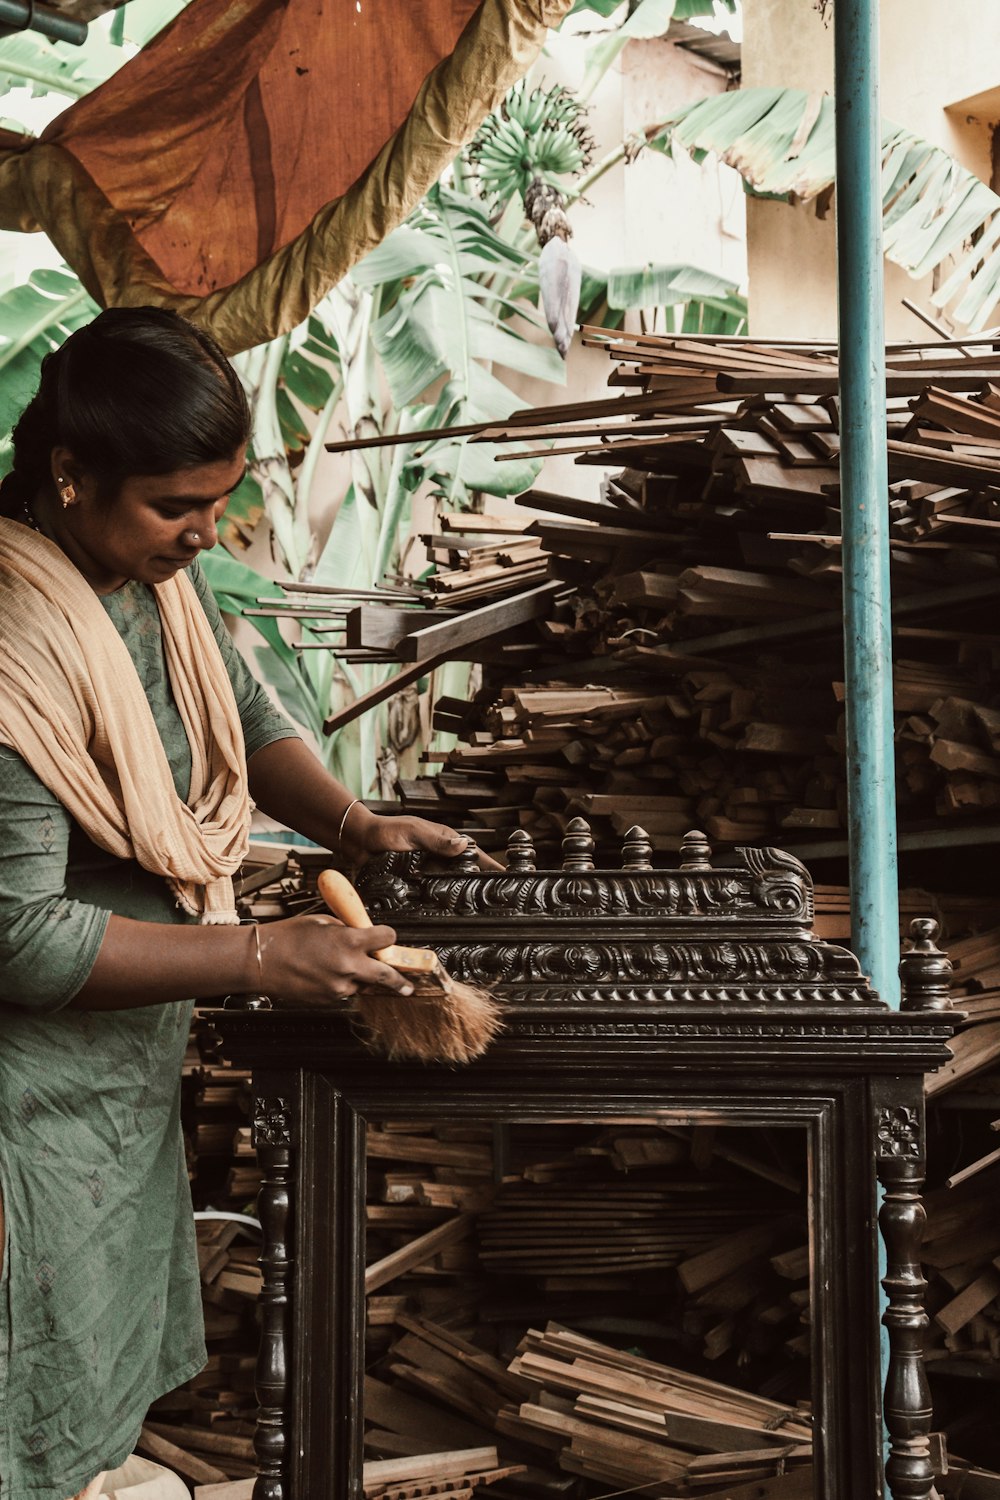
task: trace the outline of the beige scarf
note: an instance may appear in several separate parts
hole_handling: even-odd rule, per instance
[[[20,523],[0,518],[0,741],[17,751],[99,847],[166,878],[181,907],[206,923],[236,923],[232,878],[248,848],[251,809],[242,729],[231,683],[215,638],[193,585],[185,573],[154,587],[171,686],[191,747],[192,771],[188,804],[179,799],[155,721],[129,652],[92,588],[57,546]]]

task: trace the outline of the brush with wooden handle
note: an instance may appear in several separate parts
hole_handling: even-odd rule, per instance
[[[412,995],[405,998],[390,990],[366,989],[352,997],[351,1005],[363,1023],[370,1044],[391,1059],[409,1059],[465,1063],[480,1055],[502,1025],[498,1004],[488,992],[450,977],[434,950],[393,945],[377,951],[371,956],[406,975],[415,988]],[[318,891],[333,914],[349,927],[362,930],[374,926],[357,891],[340,871],[326,869],[318,875]]]

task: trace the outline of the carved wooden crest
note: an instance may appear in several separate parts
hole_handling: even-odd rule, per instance
[[[652,869],[650,839],[637,827],[626,835],[621,869],[597,870],[593,861],[594,842],[583,818],[569,823],[559,870],[537,870],[529,837],[520,830],[510,836],[505,871],[480,871],[473,848],[447,871],[426,871],[421,854],[387,854],[364,869],[358,883],[370,912],[395,926],[400,941],[433,946],[454,978],[499,989],[508,1003],[560,1008],[583,1005],[615,1009],[672,1006],[727,1011],[845,1007],[883,1008],[848,949],[812,937],[813,891],[809,873],[796,858],[779,849],[737,848],[725,864],[713,864],[710,846],[700,832],[685,836],[677,869]]]

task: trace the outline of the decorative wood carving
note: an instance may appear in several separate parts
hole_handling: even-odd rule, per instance
[[[777,849],[738,848],[728,865],[712,868],[710,846],[699,832],[685,836],[678,870],[652,870],[648,836],[636,826],[625,836],[621,871],[594,870],[589,826],[579,817],[568,825],[561,871],[537,871],[531,841],[520,829],[510,836],[507,871],[500,873],[469,868],[428,872],[419,853],[389,854],[368,866],[358,882],[369,909],[393,923],[402,941],[431,942],[456,979],[500,989],[508,1007],[599,1005],[609,1011],[620,1007],[803,1008],[880,1005],[849,950],[811,938],[813,901],[810,875],[796,859]]]
[[[254,1485],[253,1500],[287,1500],[287,1459],[290,1443],[288,1426],[290,1346],[289,1342],[292,1257],[290,1244],[293,1170],[294,1120],[293,1103],[287,1096],[255,1095],[251,1120],[252,1135],[263,1177],[257,1201],[263,1240],[260,1262],[264,1279],[260,1293],[261,1337],[255,1374],[255,1386],[259,1407],[254,1443],[260,1473]]]
[[[636,862],[619,871],[596,870],[585,853],[573,848],[560,871],[508,870],[503,873],[475,870],[426,873],[420,853],[386,854],[363,872],[359,882],[370,910],[388,916],[405,910],[408,918],[481,917],[496,919],[634,917],[658,922],[666,918],[746,924],[765,919],[770,929],[778,916],[802,937],[809,934],[813,914],[812,887],[807,871],[794,857],[775,849],[742,848],[735,851],[738,864],[712,869],[705,861],[677,870],[651,870]],[[643,842],[642,830],[632,830],[632,845]],[[515,845],[520,860],[524,844]],[[582,844],[585,836],[577,833],[574,838]]]
[[[949,990],[954,967],[946,955],[937,948],[936,940],[940,933],[938,921],[928,918],[919,918],[911,921],[909,938],[900,963],[900,972],[903,994],[901,1009],[905,1011],[951,1011],[952,1007]]]
[[[816,1500],[882,1492],[873,1163],[887,1192],[880,1219],[888,1250],[886,1323],[891,1355],[884,1410],[891,1440],[889,1475],[895,1500],[930,1500],[929,1403],[922,1363],[924,1286],[918,1264],[924,1160],[922,1073],[943,1063],[955,1018],[947,999],[948,959],[935,947],[936,923],[916,922],[902,965],[905,1010],[896,1014],[872,989],[849,950],[812,937],[812,882],[799,861],[777,849],[738,849],[717,866],[701,833],[685,836],[677,870],[652,869],[650,840],[638,826],[625,835],[621,870],[595,870],[589,827],[577,819],[567,827],[561,870],[539,871],[529,835],[512,833],[505,872],[480,871],[472,848],[444,871],[427,869],[418,854],[388,854],[367,868],[358,881],[368,907],[394,925],[400,941],[433,946],[456,977],[489,985],[505,1007],[504,1030],[483,1056],[463,1069],[385,1062],[364,1049],[343,1012],[224,1009],[214,1019],[228,1058],[255,1071],[254,1132],[264,1176],[259,1206],[265,1239],[262,1348],[258,1370],[260,1475],[253,1500],[312,1500],[319,1484],[328,1500],[356,1500],[361,1485],[360,1390],[364,1340],[358,1228],[365,1181],[364,1119],[593,1118],[653,1110],[719,1123],[770,1122],[810,1130],[817,1252],[814,1399],[817,1409]],[[292,1172],[300,1195],[300,1306],[290,1308]],[[290,1320],[294,1320],[296,1389],[289,1390]],[[309,1136],[297,1149],[300,1085]]]

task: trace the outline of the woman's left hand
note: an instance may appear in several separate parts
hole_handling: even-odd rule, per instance
[[[468,837],[447,826],[412,816],[379,816],[358,805],[350,814],[345,825],[342,847],[345,857],[358,863],[382,853],[420,851],[438,859],[454,859],[466,851]],[[481,867],[498,869],[503,867],[481,851],[476,851]]]

